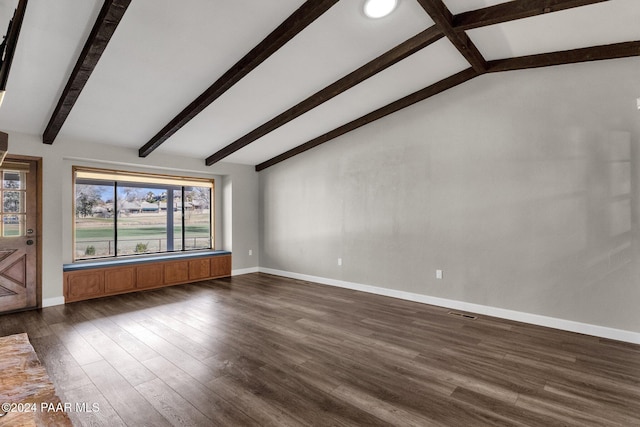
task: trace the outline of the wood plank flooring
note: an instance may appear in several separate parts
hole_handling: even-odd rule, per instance
[[[640,346],[481,316],[474,320],[449,315],[447,309],[257,273],[1,316],[0,337],[25,331],[52,379],[63,402],[99,404],[99,412],[71,412],[69,416],[77,426],[238,426],[265,425],[278,426],[321,425],[344,426],[640,426]]]

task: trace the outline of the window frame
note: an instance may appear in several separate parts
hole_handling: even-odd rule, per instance
[[[211,178],[203,178],[151,173],[134,171],[105,169],[72,165],[72,262],[98,262],[103,261],[107,262],[119,259],[151,256],[160,258],[164,255],[183,253],[193,253],[215,250],[215,180]],[[114,207],[113,221],[114,233],[113,241],[117,243],[118,237],[117,233],[118,225],[117,198],[118,188],[124,187],[172,189],[181,195],[182,239],[181,248],[177,250],[136,254],[118,254],[116,249],[113,255],[82,258],[77,257],[76,245],[77,241],[76,236],[76,195],[77,185],[108,185],[113,185]],[[209,204],[209,234],[210,248],[185,249],[185,210],[184,195],[187,187],[206,187],[210,189]],[[78,175],[89,175],[87,179]],[[169,201],[167,201],[167,211],[169,208]],[[85,181],[78,184],[78,180]]]
[[[17,238],[26,236],[27,210],[27,186],[26,188],[28,170],[18,164],[10,162],[4,162],[0,167],[0,197],[2,200],[2,206],[0,206],[0,238]],[[18,193],[18,211],[6,210],[5,197],[6,193]],[[18,181],[21,185],[17,188],[6,187],[5,173],[15,173],[19,175]],[[7,234],[8,224],[18,224],[18,229],[16,234]],[[6,222],[6,218],[15,217],[16,222]]]

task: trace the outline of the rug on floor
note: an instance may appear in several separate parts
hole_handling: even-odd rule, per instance
[[[26,334],[24,333],[4,337],[0,337],[0,426],[72,426],[71,422],[67,415],[65,406],[56,394],[55,388],[46,371],[40,362]]]

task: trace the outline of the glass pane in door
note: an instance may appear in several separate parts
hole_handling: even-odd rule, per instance
[[[25,235],[26,210],[25,199],[26,196],[25,173],[21,171],[1,170],[2,180],[2,187],[1,191],[2,203],[0,207],[0,216],[2,220],[0,224],[2,230],[1,237],[17,237]]]

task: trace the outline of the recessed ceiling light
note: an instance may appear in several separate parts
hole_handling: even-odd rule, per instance
[[[381,18],[390,14],[396,8],[397,4],[397,0],[366,0],[364,6],[364,11],[365,15],[371,18]]]

